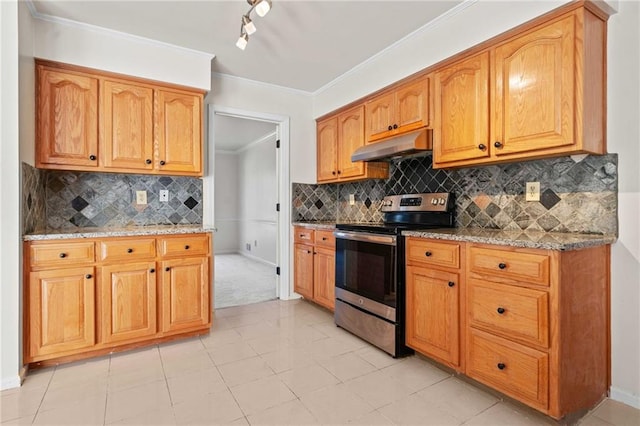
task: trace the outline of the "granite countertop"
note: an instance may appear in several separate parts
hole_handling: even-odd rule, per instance
[[[306,228],[317,229],[324,229],[331,230],[335,229],[336,223],[335,221],[311,221],[307,222],[292,222],[292,225]]]
[[[565,251],[610,244],[616,242],[616,237],[612,235],[604,235],[569,233],[540,232],[530,231],[517,231],[471,228],[438,229],[403,231],[403,235],[410,236],[455,241],[482,243],[525,248],[544,249]]]
[[[24,241],[50,240],[82,238],[118,237],[131,236],[154,235],[188,234],[192,233],[213,232],[215,228],[198,224],[200,225],[167,225],[139,226],[104,228],[79,228],[76,230],[49,230],[35,231],[23,236]]]

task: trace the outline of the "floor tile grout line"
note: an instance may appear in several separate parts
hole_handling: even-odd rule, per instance
[[[49,390],[52,381],[55,374],[58,369],[58,365],[56,365],[47,383],[47,385],[44,391],[37,408],[34,414],[32,419],[31,424],[34,424],[37,417],[39,413],[45,398]]]

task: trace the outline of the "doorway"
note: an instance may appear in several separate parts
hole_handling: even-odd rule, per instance
[[[214,262],[213,299],[214,308],[242,305],[277,298],[289,299],[288,273],[276,275],[276,268],[284,272],[288,272],[288,217],[288,207],[276,212],[276,207],[280,200],[289,198],[288,171],[288,150],[282,151],[288,144],[288,118],[212,106],[209,112],[209,139],[207,156],[209,168],[203,183],[204,189],[209,196],[205,198],[205,224],[213,224],[216,230],[214,237]]]

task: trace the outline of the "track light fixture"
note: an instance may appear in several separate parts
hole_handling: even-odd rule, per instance
[[[235,45],[242,50],[246,48],[250,35],[256,32],[256,27],[250,17],[251,12],[255,10],[256,14],[260,17],[264,17],[270,10],[272,6],[272,0],[247,0],[250,6],[249,10],[241,19],[241,23],[240,36]]]

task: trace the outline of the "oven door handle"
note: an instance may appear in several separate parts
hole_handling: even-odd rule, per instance
[[[335,231],[334,235],[336,238],[355,241],[366,242],[396,246],[397,244],[397,237],[392,235],[374,234],[361,232],[339,231]]]

